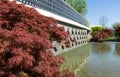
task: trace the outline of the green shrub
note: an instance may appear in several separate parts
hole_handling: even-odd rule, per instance
[[[103,29],[101,26],[96,26],[91,28],[92,30],[92,32],[99,31]]]

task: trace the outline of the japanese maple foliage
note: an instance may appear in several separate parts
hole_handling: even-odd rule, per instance
[[[93,32],[92,33],[92,40],[95,41],[101,40],[106,38],[110,37],[111,33],[112,35],[112,31],[113,30],[109,29],[106,28],[101,30]]]
[[[16,1],[2,0],[0,0],[0,77],[74,77],[74,76],[71,72],[67,71],[65,73],[61,73],[59,69],[60,64],[63,62],[63,58],[61,57],[55,56],[51,53],[49,49],[53,48],[52,47],[51,41],[55,40],[56,41],[60,42],[65,41],[69,42],[68,41],[66,38],[68,37],[68,35],[65,31],[63,27],[59,27],[57,26],[57,22],[56,20],[52,18],[48,18],[43,16],[38,13],[35,9],[27,7],[23,4],[17,4]]]

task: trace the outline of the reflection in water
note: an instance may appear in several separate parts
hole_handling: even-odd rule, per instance
[[[111,47],[109,43],[92,43],[92,52],[99,54],[104,54],[110,51],[111,49]]]
[[[120,66],[120,57],[115,57],[117,56],[113,54],[117,51],[115,50],[120,48],[119,47],[118,45],[120,44],[114,43],[109,42],[107,43],[100,43],[102,44],[97,46],[101,46],[102,49],[97,49],[96,46],[92,45],[92,50],[91,57],[88,62],[86,66],[85,66],[87,70],[87,76],[84,77],[120,77],[120,68],[119,70]],[[106,53],[102,54],[104,53],[102,52],[108,52]],[[101,53],[101,55],[98,54]],[[100,53],[95,53],[98,52]],[[117,49],[116,47],[117,45]]]
[[[90,52],[87,50],[91,50],[90,47],[91,49],[90,44],[88,44],[83,46],[82,46],[74,49],[68,52],[64,53],[61,54],[61,57],[62,55],[65,59],[65,62],[64,63],[61,67],[62,70],[66,69],[70,69],[68,70],[75,72],[73,73],[77,73],[79,70],[80,72],[80,70],[84,65],[87,61],[88,61]],[[78,77],[79,77],[79,76],[78,75]]]
[[[115,46],[115,55],[120,56],[120,43],[116,43]]]
[[[65,59],[66,60],[64,64],[62,66],[61,65],[62,69],[67,68],[71,70],[75,73],[76,77],[120,77],[120,57],[117,56],[120,56],[120,43],[108,42],[105,43],[89,43],[89,44],[78,48],[70,51],[70,52],[65,53],[61,54]]]

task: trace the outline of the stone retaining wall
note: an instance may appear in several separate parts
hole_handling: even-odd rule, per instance
[[[69,51],[71,49],[75,48],[79,46],[81,46],[85,44],[87,44],[88,38],[87,30],[86,30],[79,28],[74,28],[66,26],[64,26],[66,31],[67,33],[68,31],[70,43],[71,48],[70,46],[70,48],[66,47],[67,46],[63,43],[58,43],[55,41],[52,42],[54,49],[53,47],[52,52],[56,55],[57,55],[64,52]],[[76,39],[76,42],[71,41],[74,39]],[[59,23],[59,25],[60,25],[60,24]]]

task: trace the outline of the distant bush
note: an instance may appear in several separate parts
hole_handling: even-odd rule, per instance
[[[120,37],[120,23],[115,23],[113,26],[113,27],[115,31],[115,36],[116,36]]]
[[[101,26],[96,26],[91,28],[92,30],[92,32],[99,31],[103,29]]]
[[[67,39],[68,35],[65,31],[63,27],[59,27],[57,26],[57,22],[56,20],[52,18],[48,18],[41,15],[34,9],[32,8],[26,7],[22,4],[16,4],[16,1],[12,2],[8,0],[0,0],[0,77],[74,77],[74,74],[68,71],[66,71],[63,73],[60,72],[59,67],[62,62],[63,62],[63,58],[61,57],[55,56],[48,50],[52,48],[52,43],[50,42],[54,40],[58,42],[67,41],[67,43],[69,43]]]
[[[97,41],[102,40],[106,38],[110,37],[111,33],[112,35],[112,30],[110,29],[105,28],[105,29],[100,30],[92,32],[91,35],[92,33],[92,39],[90,40],[94,41]]]

